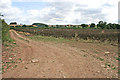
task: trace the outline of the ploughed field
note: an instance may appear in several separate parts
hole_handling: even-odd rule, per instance
[[[14,44],[17,45],[13,48],[14,47],[6,47],[8,48],[3,51],[3,71],[4,69],[3,76],[5,78],[55,78],[117,78],[119,73],[118,68],[118,59],[119,61],[118,54],[118,46],[117,42],[118,38],[118,31],[116,30],[90,30],[64,29],[17,29],[15,30],[10,30],[10,32],[11,38],[15,40]]]

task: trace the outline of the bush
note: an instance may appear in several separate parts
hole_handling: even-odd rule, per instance
[[[9,41],[10,41],[10,36],[9,38],[10,34],[9,36],[9,30],[10,28],[8,24],[3,20],[2,21],[2,41],[4,45],[4,42]]]

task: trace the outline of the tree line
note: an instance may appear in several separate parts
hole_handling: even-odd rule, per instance
[[[18,27],[28,28],[26,27],[30,28],[34,28],[32,27],[37,26],[37,28],[48,28],[46,29],[55,28],[60,28],[73,29],[78,29],[82,28],[86,29],[87,28],[100,29],[120,29],[120,25],[119,24],[111,23],[106,24],[108,23],[104,21],[103,21],[99,21],[98,24],[92,23],[88,25],[88,24],[74,25],[49,25],[42,23],[34,23],[31,25],[25,25],[25,24],[21,26],[15,26]],[[11,28],[14,28],[12,25]]]
[[[120,29],[120,25],[119,24],[111,23],[106,24],[108,23],[104,21],[99,21],[97,25],[94,24],[96,23],[91,23],[89,27],[92,28],[105,29]],[[84,28],[87,28],[89,26],[86,24],[82,24],[80,25]]]

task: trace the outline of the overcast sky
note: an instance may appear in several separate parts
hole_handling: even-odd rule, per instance
[[[31,24],[35,22],[37,22],[49,24],[79,24],[84,23],[88,24],[93,23],[99,23],[97,22],[101,20],[110,23],[117,23],[118,21],[118,4],[119,0],[0,0],[0,14],[1,12],[4,16],[4,18],[8,24],[11,22],[17,22],[18,24],[22,23],[23,24]]]

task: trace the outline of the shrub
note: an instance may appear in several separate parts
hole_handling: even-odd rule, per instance
[[[4,45],[4,42],[10,42],[11,40],[9,33],[9,29],[10,29],[9,25],[3,20],[2,21],[2,41]]]

